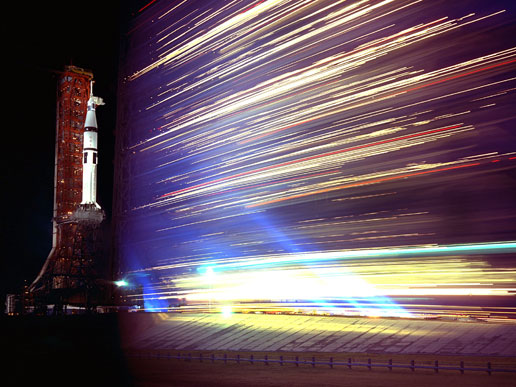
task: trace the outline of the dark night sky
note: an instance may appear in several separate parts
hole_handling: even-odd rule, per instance
[[[53,177],[56,101],[55,95],[57,75],[53,70],[62,70],[65,65],[71,64],[94,71],[96,83],[94,89],[96,95],[104,98],[106,104],[97,111],[99,130],[99,151],[103,161],[99,165],[99,186],[98,201],[106,211],[109,219],[111,213],[114,133],[116,122],[116,99],[120,21],[119,1],[93,1],[81,3],[84,8],[80,9],[77,3],[61,1],[27,3],[23,2],[11,2],[2,12],[7,22],[2,24],[3,54],[8,61],[4,62],[3,81],[7,86],[4,90],[4,137],[9,130],[9,145],[4,149],[3,156],[8,158],[2,171],[1,182],[4,207],[2,218],[2,270],[0,294],[3,303],[5,293],[18,291],[23,284],[23,280],[32,281],[42,266],[51,247],[51,223],[53,203]]]

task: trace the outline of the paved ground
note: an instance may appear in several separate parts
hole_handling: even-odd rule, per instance
[[[514,325],[425,321],[342,319],[302,316],[236,315],[224,321],[220,315],[142,314],[45,317],[41,318],[28,316],[0,318],[0,330],[4,335],[1,349],[4,369],[1,386],[49,385],[56,386],[253,386],[376,386],[380,387],[401,386],[454,386],[503,387],[516,386],[515,373],[494,373],[490,376],[485,371],[441,371],[436,375],[433,370],[373,368],[337,366],[301,364],[298,368],[292,364],[256,364],[216,361],[189,361],[168,359],[162,354],[191,353],[193,358],[203,352],[204,360],[214,354],[219,357],[224,355],[261,358],[296,357],[310,361],[312,356],[323,362],[333,356],[335,361],[367,362],[370,357],[373,363],[386,364],[391,358],[394,364],[433,364],[437,359],[440,365],[450,364],[456,367],[463,361],[466,367],[486,367],[489,361],[493,367],[516,369],[516,355],[502,356],[496,353],[512,353],[514,346]],[[425,342],[440,353],[403,354],[404,349],[424,347]],[[153,355],[153,359],[133,357],[127,348],[131,344],[137,353],[145,352]],[[374,353],[374,349],[384,348],[390,341],[399,352]],[[454,356],[442,355],[451,348],[464,352]],[[194,348],[215,347],[220,349],[202,351]],[[478,350],[476,356],[467,356],[465,352]],[[284,348],[299,348],[298,352],[288,351]],[[472,342],[467,342],[461,335],[468,335]],[[263,349],[243,352],[242,348]],[[231,347],[240,348],[237,352],[230,352]],[[481,352],[494,354],[480,357]],[[161,353],[161,360],[155,359],[157,353]],[[120,327],[125,333],[120,338]],[[173,348],[182,344],[182,349]]]
[[[258,351],[272,352],[367,353],[458,355],[493,356],[516,357],[516,324],[501,323],[393,319],[382,319],[316,316],[249,314],[234,314],[228,317],[218,314],[136,314],[127,315],[122,323],[123,329],[122,343],[124,347],[146,349]]]
[[[332,369],[326,366],[319,365],[314,368],[309,365],[301,365],[297,367],[291,364],[282,366],[277,364],[266,366],[262,363],[258,364],[236,364],[232,362],[225,363],[220,361],[214,363],[206,362],[175,360],[162,360],[133,359],[129,361],[133,385],[137,387],[142,386],[183,386],[240,387],[245,386],[270,387],[274,386],[337,387],[353,386],[360,387],[395,387],[406,386],[429,387],[515,387],[516,381],[514,374],[500,373],[489,376],[485,373],[472,371],[462,374],[457,371],[441,371],[437,374],[430,370],[417,370],[413,372],[406,369],[395,369],[391,371],[384,369],[371,369],[355,367],[351,370],[343,366],[339,366]],[[395,362],[406,363],[408,359],[395,358]],[[416,363],[425,362],[422,358],[416,357]],[[486,359],[477,359],[472,360],[484,362]],[[354,360],[364,360],[354,356]],[[457,361],[451,359],[445,359],[449,362]],[[466,359],[464,363],[468,364],[470,359]]]

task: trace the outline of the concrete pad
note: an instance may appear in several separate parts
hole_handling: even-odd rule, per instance
[[[317,316],[253,314],[234,314],[228,317],[220,314],[162,314],[158,316],[142,313],[128,315],[122,331],[122,339],[125,347],[137,349],[226,350],[240,351],[331,352],[414,354],[466,355],[491,356],[516,356],[516,322],[490,323],[475,321],[448,321]]]

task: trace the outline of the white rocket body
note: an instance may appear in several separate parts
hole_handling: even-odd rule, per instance
[[[92,82],[90,97],[87,106],[86,120],[85,121],[83,139],[83,163],[82,200],[81,204],[86,204],[93,205],[99,209],[101,208],[96,201],[97,181],[98,147],[98,129],[95,110],[96,110],[96,106],[105,104],[101,98],[93,96],[92,90],[93,84]]]

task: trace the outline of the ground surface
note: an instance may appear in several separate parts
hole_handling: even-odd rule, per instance
[[[481,321],[456,321],[380,318],[302,315],[233,314],[228,316],[220,313],[203,314],[187,313],[130,313],[125,317],[126,333],[123,337],[124,346],[139,348],[157,349],[172,348],[180,350],[225,350],[282,352],[361,353],[367,352],[399,354],[422,354],[492,356],[516,356],[516,323],[488,323]]]
[[[470,386],[475,387],[503,387],[516,386],[516,374],[493,374],[489,376],[485,373],[472,371],[462,374],[458,371],[441,371],[437,374],[430,370],[417,370],[413,372],[409,370],[368,369],[363,367],[350,370],[344,366],[337,366],[332,369],[326,366],[318,365],[314,368],[310,365],[301,365],[297,367],[291,364],[282,366],[278,364],[266,366],[262,364],[238,364],[220,361],[214,363],[208,362],[177,360],[134,359],[129,362],[132,375],[132,380],[135,386],[258,386],[335,386],[386,387],[412,386],[425,387],[435,386],[444,387]],[[422,359],[416,358],[416,364]],[[482,362],[487,359],[475,359]]]
[[[236,357],[237,352],[225,351],[204,351],[181,349],[181,353],[195,357],[202,353],[204,361],[195,360],[190,361],[167,359],[167,354],[176,355],[179,351],[174,348],[137,350],[124,348],[124,343],[120,336],[121,316],[113,315],[84,316],[0,318],[3,342],[0,348],[3,360],[2,386],[29,386],[34,385],[71,386],[284,386],[383,386],[422,386],[457,387],[516,386],[516,374],[493,373],[490,377],[486,372],[466,371],[463,376],[459,371],[441,371],[436,375],[433,370],[396,369],[357,367],[336,366],[332,369],[327,365],[310,366],[311,357],[315,356],[317,361],[328,361],[330,357],[345,363],[349,357],[354,362],[366,362],[370,357],[372,362],[386,364],[390,358],[394,364],[410,364],[411,359],[417,364],[433,365],[436,359],[442,365],[447,364],[458,366],[462,359],[466,367],[473,366],[485,367],[488,361],[492,363],[492,367],[516,368],[516,358],[503,356],[470,356],[408,355],[360,353],[339,353],[239,351],[241,358],[249,358],[251,354],[257,359],[263,359],[266,354],[271,359],[278,359],[281,354],[286,359],[293,359],[297,356],[309,362],[298,366],[287,364],[241,363],[208,360],[211,354],[222,357],[225,352],[229,358]],[[135,331],[149,329],[144,323],[134,327]]]

